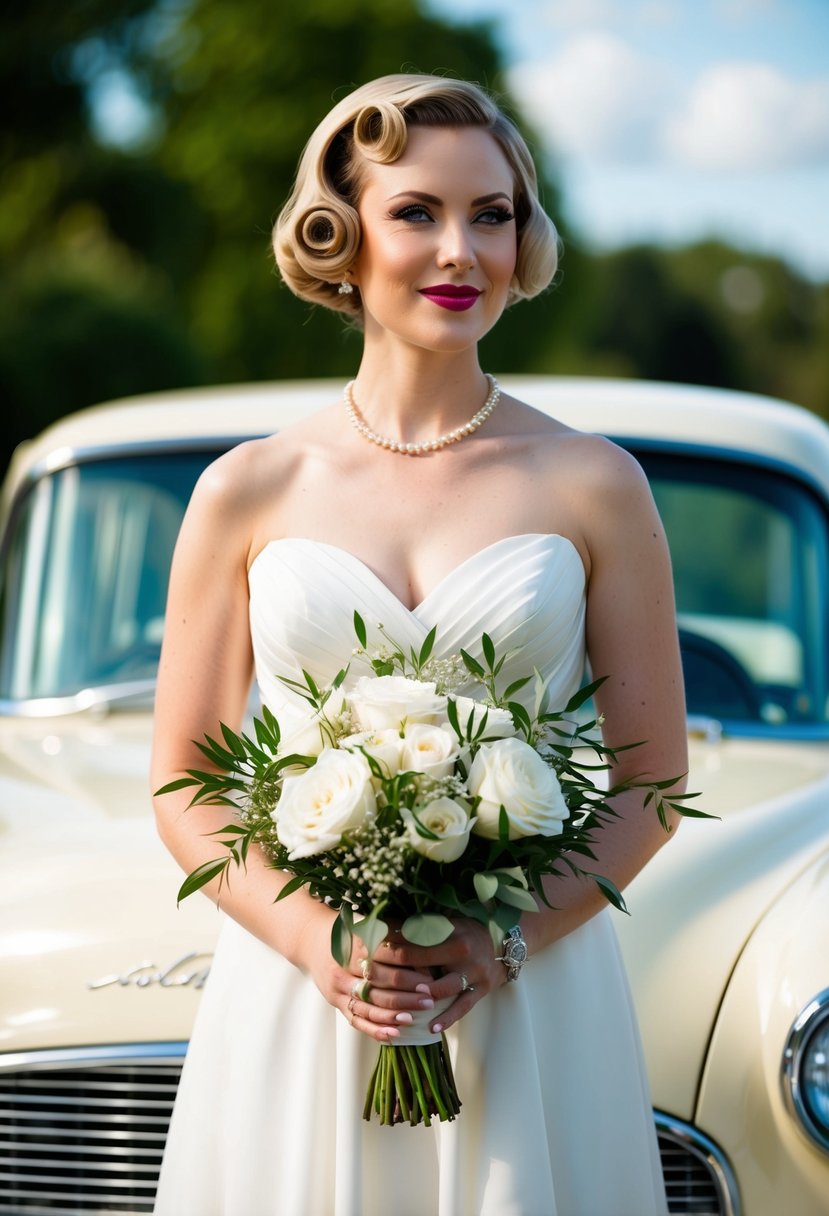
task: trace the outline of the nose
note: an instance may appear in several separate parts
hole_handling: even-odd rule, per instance
[[[440,244],[438,255],[438,265],[442,267],[453,267],[459,269],[468,269],[475,265],[476,258],[472,240],[466,221],[461,219],[447,220],[442,226]]]

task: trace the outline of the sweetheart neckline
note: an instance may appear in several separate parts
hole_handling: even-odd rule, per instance
[[[338,545],[312,538],[288,536],[269,540],[256,555],[248,570],[248,581],[258,562],[270,548],[283,544],[304,544],[324,549],[345,557],[369,575],[383,591],[411,617],[415,617],[425,606],[445,585],[448,581],[474,562],[501,546],[515,542],[535,539],[562,542],[569,548],[579,564],[585,587],[587,581],[586,574],[580,553],[572,540],[561,533],[525,533],[508,535],[482,547],[463,559],[446,573],[421,599],[414,607],[409,607],[364,560],[349,550]]]

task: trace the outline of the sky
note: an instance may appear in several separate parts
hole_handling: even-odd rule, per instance
[[[537,131],[560,185],[568,224],[596,249],[615,248],[638,240],[677,245],[714,236],[746,250],[779,256],[812,279],[829,281],[829,0],[428,0],[432,12],[457,21],[490,19],[509,65],[509,86]]]

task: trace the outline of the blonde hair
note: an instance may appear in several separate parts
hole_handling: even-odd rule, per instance
[[[551,283],[557,267],[559,243],[555,227],[539,203],[536,171],[529,149],[515,126],[481,88],[468,82],[429,75],[396,74],[379,78],[358,88],[338,103],[315,129],[301,157],[294,187],[274,226],[273,245],[278,266],[285,283],[298,297],[361,318],[362,308],[359,291],[341,295],[338,288],[356,259],[361,240],[361,224],[357,209],[367,161],[384,164],[393,163],[405,152],[410,126],[477,127],[487,129],[500,147],[514,175],[517,236],[517,263],[507,303],[537,295]]]

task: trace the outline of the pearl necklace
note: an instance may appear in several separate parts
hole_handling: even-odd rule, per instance
[[[370,442],[386,450],[410,456],[418,456],[441,449],[462,440],[482,425],[492,413],[499,401],[501,390],[494,376],[485,372],[489,385],[489,391],[483,406],[465,424],[434,439],[418,443],[404,443],[381,436],[370,428],[361,415],[353,397],[354,381],[349,382],[344,389],[344,399],[347,413],[350,421],[360,435]]]

